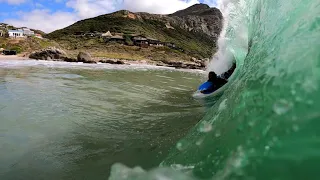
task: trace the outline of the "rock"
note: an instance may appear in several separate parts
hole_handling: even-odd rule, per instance
[[[61,60],[68,62],[78,62],[77,59],[68,57],[65,57]]]
[[[117,62],[116,60],[116,64],[126,64],[122,61],[118,60]]]
[[[196,32],[200,32],[204,33],[209,36],[214,40],[217,40],[223,26],[223,16],[220,10],[215,7],[211,8],[207,5],[203,4],[196,4],[186,9],[178,11],[172,14],[166,15],[160,15],[144,13],[135,13],[140,21],[141,20],[147,19],[160,21],[164,22],[166,28],[170,29],[173,27],[179,27],[186,30]]]
[[[78,62],[89,63],[96,63],[93,59],[92,61],[91,55],[89,53],[83,52],[79,52],[78,56],[77,57]]]
[[[147,64],[147,61],[146,60],[142,60],[138,62],[141,64]]]
[[[201,65],[201,66],[205,68],[206,67],[207,67],[210,61],[210,59],[208,58],[203,59],[200,63]]]
[[[204,69],[205,67],[205,66],[203,67],[201,63],[195,62],[191,62],[173,61],[163,60],[162,63],[163,63],[168,67],[173,67],[179,69]]]
[[[114,61],[112,60],[100,60],[99,62],[103,63],[114,64]]]
[[[33,59],[42,60],[61,60],[66,57],[67,57],[67,54],[62,50],[57,48],[51,47],[50,48],[44,49],[37,51],[32,52],[29,56],[29,58]]]
[[[217,39],[222,29],[223,21],[223,16],[220,10],[216,8],[211,8],[207,5],[203,4],[196,4],[186,9],[178,11],[168,16],[171,18],[169,22],[173,24],[178,25],[182,28],[184,29],[188,29],[190,31],[198,32],[202,32],[210,36],[215,39]]]
[[[196,62],[197,60],[194,56],[193,58],[192,56],[191,61]]]
[[[108,59],[104,60],[99,61],[102,63],[115,64],[125,64],[125,62],[120,60],[119,60]]]

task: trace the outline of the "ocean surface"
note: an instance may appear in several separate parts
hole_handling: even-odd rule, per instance
[[[167,68],[160,69],[150,66],[135,66],[89,65],[58,62],[0,60],[0,180],[49,179],[108,179],[111,166],[115,163],[123,163],[130,167],[139,166],[145,169],[156,168],[168,154],[169,149],[193,127],[203,117],[205,110],[201,103],[192,98],[192,94],[203,76],[202,72],[178,71]]]

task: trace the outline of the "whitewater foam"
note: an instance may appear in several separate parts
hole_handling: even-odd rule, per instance
[[[223,28],[220,34],[217,45],[218,47],[218,51],[213,57],[208,66],[207,71],[213,71],[219,75],[225,72],[230,69],[233,63],[237,62],[237,67],[241,66],[248,51],[248,31],[247,14],[247,6],[246,1],[242,0],[218,0],[218,6],[222,13],[224,18],[223,23]],[[240,51],[241,53],[237,53]]]
[[[203,73],[203,70],[189,69],[176,69],[172,67],[158,66],[145,64],[141,64],[119,65],[102,63],[92,64],[88,64],[80,62],[71,62],[53,61],[49,61],[27,60],[1,60],[0,63],[0,67],[6,68],[10,68],[31,67],[39,67],[60,68],[66,68],[73,69],[71,68],[80,69],[90,69],[94,70],[109,69],[130,70],[148,70],[155,69],[160,70],[181,71],[190,72]]]

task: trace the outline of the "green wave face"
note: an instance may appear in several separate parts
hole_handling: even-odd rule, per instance
[[[232,59],[236,59],[238,67],[236,72],[224,93],[197,126],[192,129],[188,136],[179,141],[170,154],[162,163],[159,168],[148,172],[138,168],[134,169],[129,169],[119,164],[113,166],[110,179],[216,179],[249,179],[268,180],[272,179],[283,180],[317,179],[320,174],[319,170],[320,164],[320,40],[320,0],[288,0],[284,1],[274,0],[236,0],[220,2],[225,18],[225,27],[219,42],[220,49],[209,68],[218,71],[226,67]]]

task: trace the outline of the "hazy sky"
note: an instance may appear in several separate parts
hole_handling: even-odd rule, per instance
[[[216,0],[0,0],[0,22],[4,22],[18,26],[24,26],[42,30],[46,32],[50,32],[68,26],[81,19],[88,18],[122,9],[126,9],[135,12],[144,12],[164,14],[172,13],[178,10],[186,8],[197,3],[205,3],[211,6],[216,6]]]

